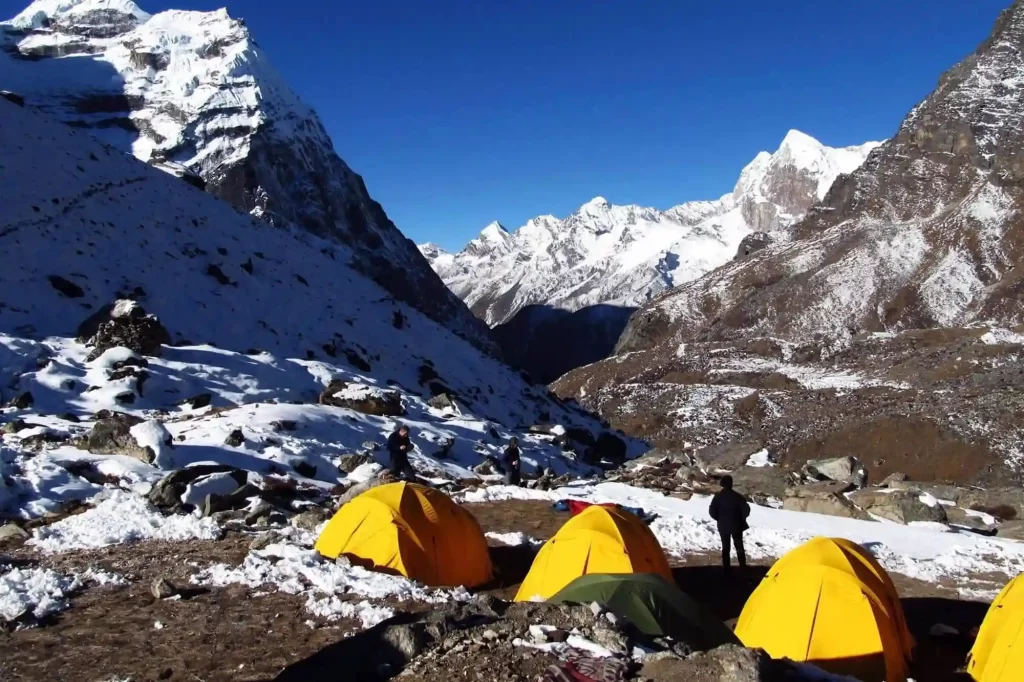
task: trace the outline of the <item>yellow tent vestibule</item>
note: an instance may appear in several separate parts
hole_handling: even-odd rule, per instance
[[[992,603],[980,628],[974,645],[969,656],[967,670],[971,677],[978,682],[1015,682],[1024,678],[1024,573],[1008,583]]]

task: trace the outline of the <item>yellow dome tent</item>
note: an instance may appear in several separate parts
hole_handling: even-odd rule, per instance
[[[804,561],[787,560],[780,571],[772,569],[747,601],[737,624],[736,633],[745,646],[764,649],[773,657],[813,663],[829,672],[864,679],[884,679],[888,682],[905,682],[908,666],[896,619],[891,612],[891,600],[851,573],[850,566],[838,568],[812,563],[811,558],[818,552],[807,552]]]
[[[1016,682],[1024,672],[1024,573],[1008,583],[992,603],[979,630],[977,638],[969,656],[967,671],[976,682]]]
[[[778,575],[791,566],[808,565],[826,566],[846,573],[865,584],[882,600],[894,623],[906,660],[911,659],[915,642],[906,624],[904,613],[897,589],[888,574],[867,549],[857,543],[841,538],[816,537],[787,553],[772,566],[767,577]]]
[[[486,540],[475,518],[441,492],[424,486],[402,482],[374,487],[343,505],[327,525],[316,542],[315,550],[332,559],[344,554],[355,563],[377,571],[402,575],[432,586],[479,585],[492,579],[492,569]]]
[[[516,601],[526,601],[538,597],[548,599],[579,576],[593,573],[614,574],[651,573],[660,575],[674,585],[674,580],[662,548],[651,531],[636,515],[623,510],[595,505],[590,507],[571,519],[541,548],[516,596]]]

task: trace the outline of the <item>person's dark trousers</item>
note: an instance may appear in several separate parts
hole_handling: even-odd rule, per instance
[[[722,560],[723,566],[726,570],[730,570],[731,551],[730,544],[734,544],[736,551],[738,562],[741,569],[746,568],[745,552],[743,544],[743,535],[742,531],[737,531],[731,532],[720,530],[722,546]]]
[[[392,458],[390,465],[390,473],[398,480],[404,480],[408,482],[417,482],[417,477],[415,471],[407,459]]]
[[[521,474],[519,470],[511,468],[506,471],[504,478],[504,482],[506,485],[517,486],[521,486]]]

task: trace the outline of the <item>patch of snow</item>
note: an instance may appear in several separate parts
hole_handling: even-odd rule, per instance
[[[776,464],[770,457],[767,449],[763,449],[751,455],[745,463],[745,466],[759,468],[776,466]]]
[[[0,619],[12,621],[28,614],[38,618],[60,611],[67,607],[67,595],[83,585],[77,578],[65,576],[46,568],[12,568],[6,572],[0,574]]]
[[[228,472],[220,472],[198,478],[187,486],[181,497],[182,503],[193,506],[197,516],[201,514],[206,495],[228,495],[239,488],[238,481]]]
[[[53,524],[35,529],[28,543],[50,553],[57,553],[80,549],[90,549],[143,540],[181,541],[191,539],[216,539],[220,537],[220,529],[211,519],[182,515],[164,516],[145,500],[134,494],[114,489],[98,500],[96,506],[80,514],[68,517]]]
[[[155,454],[154,465],[162,469],[170,469],[174,467],[173,452],[171,445],[172,436],[160,420],[150,419],[130,427],[130,434],[141,447],[149,447]]]
[[[542,545],[543,541],[532,537],[521,532],[512,532],[504,533],[488,532],[484,534],[487,538],[495,540],[507,546],[515,546],[528,545],[532,547],[536,547]]]
[[[378,474],[385,468],[376,462],[367,462],[358,466],[351,472],[347,476],[347,480],[358,483],[362,483],[377,478]]]

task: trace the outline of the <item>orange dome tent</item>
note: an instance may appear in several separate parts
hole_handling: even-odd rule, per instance
[[[992,603],[980,628],[974,645],[969,655],[967,671],[976,682],[1017,682],[1024,670],[1024,573],[1008,583]]]
[[[431,586],[480,585],[492,579],[492,568],[485,537],[474,517],[444,494],[429,487],[402,482],[374,487],[343,505],[327,525],[316,542],[315,549],[328,558],[347,556],[355,563],[377,571],[402,575]]]
[[[624,510],[592,505],[564,524],[557,534],[544,544],[534,561],[516,596],[516,601],[527,601],[539,596],[547,600],[579,576],[594,573],[609,574],[651,573],[660,575],[674,585],[674,580],[662,548],[651,531],[636,515]]]

